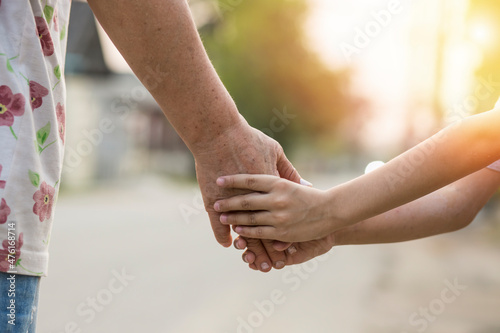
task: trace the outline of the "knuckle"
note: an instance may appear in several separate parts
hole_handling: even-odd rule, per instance
[[[257,221],[256,220],[256,214],[254,213],[250,213],[249,216],[249,224],[252,225],[256,225]]]
[[[273,204],[276,208],[281,210],[286,208],[288,204],[288,201],[282,195],[274,200]]]
[[[262,237],[263,235],[263,229],[261,228],[256,228],[255,233],[256,231],[256,235],[259,237]]]
[[[282,179],[279,179],[274,186],[275,189],[279,191],[284,191],[286,190],[288,185],[287,182]]]
[[[246,199],[242,199],[241,203],[241,207],[246,210],[250,209],[251,207],[251,203]]]
[[[254,189],[256,185],[257,181],[254,177],[248,177],[245,182],[246,182],[246,186],[250,189]]]
[[[288,220],[288,215],[284,213],[279,213],[274,216],[274,219],[276,223],[282,225],[280,224],[285,224]]]

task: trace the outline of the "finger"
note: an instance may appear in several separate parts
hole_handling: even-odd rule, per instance
[[[250,265],[254,264],[256,259],[256,255],[251,251],[248,250],[244,252],[242,256],[243,261],[249,264]]]
[[[234,240],[234,242],[233,243],[235,248],[239,250],[243,250],[246,249],[247,245],[246,239],[240,236],[237,236]]]
[[[241,174],[237,174],[239,175],[223,176],[218,178],[216,182],[219,187],[226,188],[232,188],[243,189],[260,192],[268,192],[272,189],[272,185],[279,177],[268,175],[259,175]]]
[[[252,193],[244,195],[239,195],[229,198],[218,200],[214,205],[214,210],[218,212],[241,211],[249,211],[266,210],[271,208],[268,197],[269,196],[258,193]]]
[[[267,252],[268,257],[270,258],[272,262],[275,269],[281,269],[285,267],[286,259],[286,254],[282,251],[278,251],[273,248],[273,240],[262,240],[262,242]]]
[[[242,259],[244,262],[249,264],[249,268],[253,270],[258,270],[256,264],[254,263],[256,258],[255,254],[251,251],[249,250],[245,250],[247,246],[247,241],[244,237],[238,236],[237,236],[234,242],[235,249],[244,250],[246,251],[242,254]]]
[[[232,239],[229,226],[221,224],[220,219],[219,213],[212,210],[211,209],[208,213],[213,232],[216,239],[218,243],[225,247],[231,247]]]
[[[272,214],[266,211],[260,211],[258,212],[249,212],[227,213],[223,213],[220,218],[220,222],[225,225],[242,225],[247,226],[268,225],[271,220]]]
[[[248,266],[250,269],[258,271],[259,270],[254,262],[255,260],[255,254],[253,254],[253,252],[246,250],[242,256],[243,261],[249,264],[248,265]]]
[[[276,239],[278,238],[275,231],[275,228],[271,226],[259,226],[255,227],[241,226],[236,226],[234,229],[235,232],[241,236],[248,238],[265,239]]]
[[[267,252],[260,239],[247,239],[247,251],[246,255],[248,256],[251,254],[248,252],[252,252],[255,256],[253,263],[260,271],[265,272],[269,272],[272,267],[272,263],[270,258],[268,257]],[[250,261],[251,259],[250,257],[244,258]]]
[[[280,177],[283,178],[287,179],[296,183],[300,183],[301,178],[299,174],[292,164],[287,158],[283,151],[283,153],[278,157],[277,166],[277,167]]]
[[[277,251],[284,251],[288,249],[292,244],[293,243],[289,243],[278,241],[274,241],[273,244],[273,248]]]

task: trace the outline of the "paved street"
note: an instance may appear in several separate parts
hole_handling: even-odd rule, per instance
[[[207,218],[200,208],[196,187],[192,184],[179,183],[157,178],[142,178],[136,181],[125,180],[120,183],[77,193],[63,192],[59,199],[51,244],[51,261],[49,277],[43,279],[39,315],[39,333],[79,332],[100,333],[124,332],[213,333],[266,333],[277,332],[300,333],[412,333],[416,332],[441,333],[500,333],[500,242],[485,241],[486,227],[479,224],[458,233],[399,245],[348,247],[336,248],[324,257],[304,265],[264,274],[249,270],[241,260],[237,250],[219,247],[214,240]],[[335,184],[337,179],[310,179],[325,188]]]

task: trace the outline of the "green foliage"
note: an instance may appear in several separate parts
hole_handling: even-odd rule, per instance
[[[223,15],[211,25],[206,26],[200,31],[206,48],[218,72],[241,112],[251,125],[261,129],[272,129],[271,123],[276,111],[286,109],[288,114],[296,116],[281,130],[273,131],[273,137],[285,145],[298,134],[319,138],[327,133],[334,133],[337,125],[348,112],[350,101],[344,92],[348,77],[346,72],[332,72],[318,59],[317,55],[308,49],[303,28],[307,13],[306,0],[243,0],[228,9],[227,0],[219,0],[219,4],[223,11]]]

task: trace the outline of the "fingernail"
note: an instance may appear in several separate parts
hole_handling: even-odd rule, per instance
[[[225,182],[225,179],[221,177],[216,180],[216,184],[220,186],[223,186]]]
[[[310,187],[311,187],[314,185],[308,181],[304,179],[300,179],[300,184],[303,185]]]
[[[227,215],[222,214],[220,217],[220,222],[224,224],[227,223]]]
[[[296,250],[295,246],[290,246],[287,250],[287,252],[291,255],[292,255],[297,252],[297,248]]]
[[[265,262],[261,264],[261,269],[264,270],[268,270],[270,267],[268,263]]]
[[[245,254],[242,258],[245,263],[248,263],[247,257]]]
[[[275,263],[275,267],[278,269],[280,269],[284,267],[285,265],[286,264],[282,261],[279,261]]]
[[[216,211],[220,211],[220,205],[217,201],[214,205],[214,210]]]
[[[243,227],[239,226],[235,227],[234,231],[239,234],[240,233],[243,231]]]

